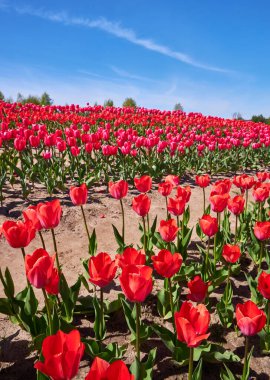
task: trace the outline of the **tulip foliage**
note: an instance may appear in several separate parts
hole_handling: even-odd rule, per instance
[[[148,169],[165,150],[170,151],[170,159],[161,163],[159,175],[173,164],[178,167],[188,151],[191,165],[201,165],[206,155],[215,164],[215,150],[225,150],[229,167],[234,156],[245,157],[245,166],[252,159],[255,165],[260,154],[254,145],[259,143],[266,160],[267,128],[261,124],[253,130],[253,124],[233,121],[230,130],[218,119],[180,113],[164,113],[144,110],[120,112],[116,109],[86,109],[71,108],[69,114],[65,114],[66,108],[45,107],[32,110],[37,113],[34,126],[29,106],[0,104],[10,122],[2,121],[1,131],[7,172],[12,168],[11,183],[18,164],[29,179],[43,181],[42,175],[33,172],[36,163],[47,172],[54,168],[57,173],[53,178],[64,182],[70,169],[78,182],[69,188],[69,196],[74,207],[79,207],[89,248],[78,274],[78,280],[70,287],[64,272],[65,264],[59,255],[61,244],[56,241],[55,232],[60,224],[63,210],[59,199],[32,205],[23,210],[21,220],[5,220],[1,228],[2,235],[13,250],[21,253],[25,272],[25,288],[16,295],[14,282],[8,268],[1,268],[0,277],[6,298],[0,298],[0,312],[30,334],[39,359],[35,363],[38,379],[69,380],[77,376],[83,355],[92,362],[85,379],[119,379],[142,380],[155,379],[155,361],[160,344],[164,344],[177,367],[186,367],[189,380],[201,379],[205,362],[219,364],[221,379],[235,379],[248,380],[252,368],[251,364],[253,336],[257,336],[263,354],[270,355],[270,261],[269,250],[270,228],[269,205],[270,175],[262,171],[253,176],[245,174],[214,181],[209,174],[197,175],[193,181],[201,190],[201,214],[195,224],[191,225],[189,203],[192,199],[192,187],[182,185],[180,175],[167,175],[156,184],[150,173],[141,175],[136,166],[139,159],[142,169],[147,161]],[[118,247],[117,252],[101,252],[97,250],[99,238],[94,230],[90,230],[85,211],[88,201],[89,181],[83,182],[85,175],[82,163],[84,150],[88,154],[85,166],[88,171],[95,162],[96,169],[105,163],[104,174],[108,180],[108,194],[119,207],[121,217],[107,234],[112,233]],[[114,342],[108,343],[108,324],[113,325],[120,312],[130,332],[129,344],[134,346],[134,357],[132,363],[125,364],[127,346]],[[225,333],[229,330],[245,338],[245,354],[240,357],[216,341],[213,335],[213,319]],[[88,334],[81,335],[76,315],[87,317],[93,321]],[[166,207],[160,219],[152,213],[154,186],[162,206]],[[243,296],[235,286],[235,279],[245,276],[248,299]],[[130,228],[138,228],[140,235],[139,241],[128,242],[126,231]],[[123,179],[108,178],[115,165],[123,175]],[[127,225],[125,217],[128,206],[134,217],[134,226]],[[41,164],[39,156],[46,145],[51,157]],[[70,122],[74,124],[52,132],[53,124]],[[238,363],[239,375],[234,375],[230,369],[230,362]],[[34,238],[41,246],[30,253],[29,245]],[[53,244],[53,251],[48,251],[44,231]],[[145,311],[149,306],[155,318],[149,320]],[[177,133],[181,134],[177,150],[173,144]],[[16,129],[18,110],[24,115]],[[154,132],[148,125],[150,115],[154,120]],[[127,181],[134,169],[138,173],[131,181]],[[249,260],[253,269],[249,271],[244,260]],[[107,122],[96,126],[106,114]],[[175,130],[169,125],[173,122],[179,125]],[[40,120],[46,116],[48,123],[44,125]],[[124,198],[133,195],[129,205]],[[130,122],[130,127],[125,129],[121,125]],[[18,150],[18,159],[10,154]],[[152,336],[160,343],[156,348]],[[194,127],[195,120],[201,127]],[[265,141],[257,142],[258,136]],[[31,158],[27,167],[28,153]],[[105,294],[111,293],[110,301]],[[206,196],[206,187],[211,195]],[[116,284],[119,292],[113,291]],[[180,139],[184,145],[180,150]],[[148,137],[142,138],[143,131]],[[185,127],[180,125],[185,119]],[[9,147],[12,140],[14,147]]]

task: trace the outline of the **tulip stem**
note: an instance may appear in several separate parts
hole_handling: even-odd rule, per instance
[[[261,202],[258,204],[260,205],[259,208],[259,221],[262,221],[262,215],[263,203]]]
[[[203,188],[203,215],[205,213],[205,209],[206,199],[205,192],[205,188]]]
[[[260,252],[259,265],[259,269],[260,271],[261,267],[263,256],[264,247],[264,243],[261,239],[260,244]]]
[[[144,236],[143,241],[144,243],[143,242],[144,247],[145,255],[147,255],[146,236],[146,228],[145,217],[142,217],[143,222],[143,226]]]
[[[47,313],[48,318],[49,330],[50,335],[54,334],[53,333],[52,328],[52,318],[49,304],[48,299],[46,292],[44,288],[42,288],[42,290],[44,297]]]
[[[167,220],[169,220],[169,215],[168,208],[168,204],[167,195],[165,198],[166,206]]]
[[[40,237],[40,241],[41,239],[43,249],[46,250],[45,242],[43,237],[41,231],[38,231]]]
[[[180,252],[180,235],[179,237],[180,231],[180,222],[178,214],[177,217],[177,226],[179,229],[177,233],[177,252]],[[183,237],[182,238],[183,240]]]
[[[248,209],[248,189],[246,189],[246,213]]]
[[[53,239],[54,249],[56,256],[56,260],[57,268],[60,275],[61,272],[60,265],[58,255],[57,246],[55,234],[53,227],[51,230]]]
[[[217,262],[216,255],[216,246],[217,234],[215,234],[214,239],[213,255],[214,257],[214,265],[216,268],[216,260]],[[215,271],[215,268],[214,269]]]
[[[248,336],[245,336],[245,346],[244,363],[242,379],[244,379],[242,380],[246,379],[246,377],[248,366],[248,359],[247,361],[248,353]]]
[[[207,280],[208,274],[209,259],[210,245],[210,237],[209,235],[208,240],[207,249],[205,261],[205,271],[204,276],[205,274],[205,280]]]
[[[188,380],[192,380],[193,370],[193,358],[194,350],[191,346],[190,350],[189,363],[189,365]]]
[[[270,301],[268,298],[267,303],[267,334],[269,334],[270,330]]]
[[[235,228],[235,239],[234,237],[235,241],[235,245],[237,240],[237,235],[238,221],[238,217],[236,214]]]
[[[104,310],[103,295],[103,290],[104,289],[100,288],[100,312],[101,310],[100,314],[100,317],[102,325],[103,325],[104,314]]]
[[[172,316],[172,321],[174,330],[174,334],[176,330],[175,326],[174,315],[174,307],[173,298],[172,289],[171,278],[168,278],[169,292],[170,303]]]
[[[88,239],[90,243],[90,235],[87,223],[85,214],[83,206],[81,204],[80,208],[81,206],[81,209],[83,217],[84,223],[88,238]]]
[[[24,265],[25,267],[25,255],[26,257],[25,248],[23,247],[21,247],[22,255],[23,255]],[[27,277],[27,274],[26,276],[27,284],[28,288],[30,285],[30,283]]]
[[[137,301],[136,303],[136,355],[139,362],[140,362],[140,305]]]
[[[150,225],[149,216],[149,212],[147,215],[147,223],[148,235],[150,232]]]
[[[225,298],[226,296],[225,301],[225,309],[227,309],[228,299],[229,287],[230,279],[231,269],[231,265],[229,264],[228,270],[228,274],[226,284],[226,293]]]
[[[123,202],[121,198],[120,201],[120,202],[122,214],[122,237],[124,243],[125,241],[125,218],[124,211]]]

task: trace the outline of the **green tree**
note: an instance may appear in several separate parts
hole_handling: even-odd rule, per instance
[[[5,99],[4,95],[0,90],[0,101],[4,101]]]
[[[262,114],[258,115],[253,115],[251,119],[251,121],[258,123],[258,122],[267,123],[268,121],[267,117],[266,119]]]
[[[104,101],[104,107],[113,107],[114,105],[114,103],[112,99],[108,99]]]
[[[133,108],[137,107],[136,101],[132,98],[126,98],[123,103],[122,106],[125,107],[135,107]]]
[[[35,95],[29,95],[28,97],[23,100],[24,105],[25,104],[29,103],[37,105],[40,105],[40,97],[39,97]]]
[[[180,104],[182,103],[176,103],[174,107],[174,111],[179,111],[177,110],[183,111],[184,110],[182,105]]]
[[[17,103],[23,103],[24,101],[24,96],[20,93],[18,93],[17,96]]]
[[[40,100],[40,104],[43,105],[51,105],[53,104],[53,100],[52,100],[47,92],[44,92],[41,96]]]

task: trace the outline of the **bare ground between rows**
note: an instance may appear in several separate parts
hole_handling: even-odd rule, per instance
[[[67,193],[59,193],[52,196],[60,198],[63,206],[63,215],[60,225],[56,230],[56,234],[60,255],[60,261],[69,284],[72,285],[83,270],[81,260],[87,258],[88,254],[87,241],[80,209],[73,206]],[[36,359],[36,353],[31,351],[30,336],[1,315],[0,320],[0,378],[4,380],[35,380],[33,365]],[[120,230],[121,224],[121,216],[119,202],[108,195],[107,186],[96,186],[89,190],[89,202],[85,207],[87,219],[90,229],[96,228],[98,243],[98,251],[104,251],[114,255],[117,248],[111,225],[115,224]],[[22,210],[30,204],[35,204],[40,201],[49,200],[46,190],[41,185],[37,185],[26,201],[21,198],[19,186],[13,188],[7,187],[4,192],[5,199],[4,206],[0,208],[0,224],[7,218],[20,218]],[[186,368],[180,368],[174,365],[170,358],[170,353],[159,339],[154,335],[142,345],[143,355],[147,354],[151,348],[157,347],[157,356],[153,380],[174,379],[186,379]],[[211,316],[211,341],[222,343],[226,348],[243,357],[243,336],[238,336],[232,328],[224,332],[219,323],[215,308],[215,304],[222,290],[210,297],[213,305]],[[0,265],[2,269],[8,266],[15,281],[16,293],[25,287],[25,279],[23,261],[20,251],[10,248],[4,239],[0,239]],[[122,312],[116,312],[108,321],[106,343],[115,342],[129,345],[124,360],[128,365],[134,361],[134,349],[129,343],[129,332]],[[255,348],[251,364],[251,379],[265,380],[270,378],[270,357],[261,355],[259,345],[259,337],[254,337],[251,341]],[[126,239],[128,244],[134,243],[139,244],[138,218],[131,208],[132,197],[138,193],[132,189],[124,200],[126,219]],[[189,204],[191,213],[190,226],[195,226],[198,219],[202,214],[202,191],[194,185],[193,179],[185,176],[185,184],[191,185],[192,193]],[[148,325],[154,322],[164,325],[163,321],[159,318],[156,308],[156,297],[150,296],[143,306],[143,319]],[[152,221],[157,214],[159,220],[165,217],[165,201],[155,189],[150,195],[152,200],[150,215]],[[250,297],[247,284],[242,273],[234,280],[234,304]],[[84,317],[76,317],[74,323],[80,331],[83,337],[92,336],[93,318]],[[212,380],[219,379],[220,365],[204,363],[203,368],[203,379]],[[81,363],[80,370],[76,379],[83,380],[88,371],[91,360],[85,355]],[[115,299],[120,289],[117,278],[113,287],[105,291],[105,298],[109,300]],[[48,251],[53,253],[53,247],[50,232],[46,230],[44,234]],[[37,237],[26,250],[28,254],[40,246],[40,242]],[[242,369],[241,364],[228,364],[233,372],[240,374]],[[249,259],[242,261],[242,269],[254,270]],[[163,285],[160,279],[155,279],[154,294]],[[195,244],[191,244],[190,256],[196,257]],[[36,289],[36,296],[41,300],[43,295]],[[196,233],[193,232],[192,241],[197,240]],[[87,295],[86,290],[82,288],[81,295]],[[0,297],[4,296],[0,287]],[[167,327],[171,325],[166,321]],[[208,197],[209,187],[206,192]]]

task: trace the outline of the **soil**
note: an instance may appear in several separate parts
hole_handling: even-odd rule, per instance
[[[67,193],[57,193],[53,198],[59,198],[63,207],[63,215],[60,225],[56,228],[56,233],[60,262],[69,285],[75,283],[79,273],[83,273],[82,260],[88,257],[87,238],[84,227],[80,208],[73,206]],[[37,358],[36,353],[31,350],[29,334],[21,330],[17,325],[13,325],[4,315],[0,315],[0,380],[35,380],[33,365]],[[120,203],[109,196],[106,186],[97,186],[89,190],[89,203],[84,207],[90,231],[96,229],[98,241],[98,252],[104,251],[114,255],[117,247],[112,228],[113,223],[120,231],[121,225],[121,214]],[[4,192],[5,199],[4,204],[0,209],[0,223],[9,218],[20,218],[22,210],[30,204],[35,204],[41,201],[50,200],[44,188],[37,185],[27,200],[23,200],[18,186],[6,188]],[[159,339],[154,334],[151,339],[142,345],[143,355],[147,354],[151,348],[157,347],[157,355],[153,379],[158,380],[169,379],[187,379],[186,367],[179,368],[170,360],[170,353]],[[23,260],[20,250],[11,249],[4,239],[0,239],[0,264],[1,268],[9,267],[18,293],[25,287],[25,278]],[[224,334],[214,306],[211,316],[210,337],[212,341],[219,342],[242,358],[244,354],[244,338],[231,328]],[[134,357],[134,349],[129,343],[129,332],[123,315],[118,311],[108,320],[106,343],[115,342],[129,345],[124,358],[127,364],[133,363]],[[251,364],[250,379],[266,380],[270,378],[270,358],[260,352],[259,337],[255,336],[250,341],[255,347]],[[136,190],[130,190],[128,195],[124,200],[126,220],[126,240],[128,244],[132,243],[136,246],[139,242],[138,224],[140,220],[133,211],[131,207],[131,201],[133,196],[138,194]],[[192,186],[192,195],[189,203],[191,214],[189,225],[194,226],[201,215],[203,207],[202,198],[202,190],[195,185],[193,179],[185,176],[180,183]],[[155,190],[150,193],[152,201],[150,216],[151,221],[157,215],[159,220],[165,217],[165,199]],[[143,318],[149,325],[154,321],[164,324],[158,316],[155,297],[150,296],[146,301],[143,307]],[[250,295],[247,284],[242,273],[234,279],[234,294],[235,302],[248,299]],[[81,317],[76,317],[74,323],[80,331],[82,336],[93,336],[93,318]],[[203,363],[203,379],[212,380],[219,378],[221,366],[216,364]],[[91,360],[86,354],[82,360],[79,373],[76,379],[84,379],[89,370]],[[117,293],[121,291],[117,278],[112,287],[105,290],[105,299],[112,300],[117,297]],[[48,252],[53,253],[53,247],[50,231],[45,231],[44,236]],[[26,249],[26,253],[31,253],[42,244],[37,236]],[[234,374],[241,374],[242,368],[242,363],[232,364],[227,364]],[[192,243],[189,253],[194,255],[195,243],[199,239],[193,230]],[[161,280],[156,279],[153,294],[157,291],[162,284]],[[35,289],[36,296],[42,303],[42,294],[40,290]],[[219,297],[223,290],[219,290],[219,294],[212,294],[211,298]],[[80,295],[88,295],[86,290],[83,286]],[[247,259],[243,266],[251,265],[251,261]],[[0,287],[0,297],[4,296],[2,287]],[[209,187],[205,193],[209,194]],[[167,327],[171,325],[166,321]]]

